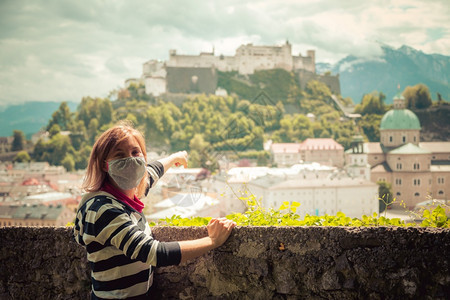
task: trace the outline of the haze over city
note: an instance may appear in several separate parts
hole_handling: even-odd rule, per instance
[[[107,2],[99,1],[56,2],[38,1],[1,1],[0,6],[0,80],[0,105],[16,104],[28,101],[70,101],[79,102],[83,96],[106,97],[110,91],[123,85],[126,78],[140,76],[143,63],[151,59],[167,60],[169,49],[176,49],[178,53],[197,54],[202,51],[211,52],[214,48],[215,54],[233,55],[238,46],[249,43],[265,45],[283,44],[287,39],[293,45],[293,54],[304,53],[310,48],[316,51],[317,62],[334,63],[348,55],[355,55],[369,58],[380,54],[380,44],[386,44],[393,47],[407,45],[424,52],[450,55],[450,9],[447,1],[373,1],[369,3],[358,1],[265,1],[187,2],[175,1],[160,3],[141,1],[128,2],[124,1]]]

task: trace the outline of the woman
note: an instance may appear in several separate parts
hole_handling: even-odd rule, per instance
[[[120,299],[133,297],[142,298],[147,296],[152,283],[152,266],[160,266],[175,265],[197,257],[223,244],[229,236],[235,223],[224,218],[212,219],[207,226],[208,236],[201,239],[177,242],[159,242],[152,238],[150,228],[142,211],[145,205],[138,199],[145,195],[149,188],[173,165],[182,165],[187,168],[187,153],[182,151],[150,164],[146,163],[147,157],[144,139],[141,133],[127,123],[122,122],[102,134],[95,143],[90,156],[83,188],[88,193],[84,195],[78,209],[75,222],[74,233],[76,241],[87,249],[87,257],[92,269],[92,299]]]

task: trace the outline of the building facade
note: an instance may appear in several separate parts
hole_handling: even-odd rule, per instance
[[[248,184],[249,188],[256,197],[262,199],[262,203],[264,207],[277,209],[282,205],[283,201],[298,202],[301,204],[296,213],[303,217],[307,214],[316,216],[328,214],[334,216],[338,212],[342,212],[350,217],[360,218],[364,215],[369,215],[379,212],[378,193],[378,186],[372,182],[359,178],[350,178],[346,176],[331,176],[324,178],[310,178],[304,179],[300,177],[287,180],[278,177],[270,176],[266,176],[252,181]]]
[[[214,50],[211,52],[203,52],[198,55],[188,55],[178,54],[175,49],[169,51],[169,61],[150,60],[144,63],[141,78],[130,78],[125,81],[126,88],[131,84],[143,84],[145,87],[145,93],[155,96],[166,94],[174,93],[173,90],[179,90],[178,83],[174,82],[170,83],[170,77],[187,70],[191,73],[196,73],[195,69],[203,70],[202,72],[213,73],[212,81],[207,77],[201,79],[197,82],[192,82],[193,76],[200,77],[199,75],[191,75],[182,80],[187,80],[188,93],[199,93],[214,94],[218,87],[217,82],[214,78],[217,71],[228,72],[235,71],[242,75],[249,75],[261,70],[281,69],[298,74],[298,79],[303,89],[309,80],[317,80],[326,84],[334,94],[340,94],[339,76],[321,75],[316,74],[315,61],[315,50],[308,50],[305,56],[299,55],[292,55],[292,45],[287,41],[282,45],[269,46],[248,44],[239,46],[233,56],[215,55]],[[212,92],[210,82],[216,82]],[[182,90],[186,90],[186,84]]]
[[[272,143],[270,150],[273,158],[273,162],[279,166],[291,166],[303,162],[316,162],[323,165],[339,167],[341,169],[344,165],[345,158],[344,153],[344,147],[332,139],[330,138],[309,138],[301,143]]]
[[[430,197],[434,199],[449,200],[450,192],[450,187],[448,183],[450,179],[450,142],[446,141],[440,142],[420,142],[420,134],[421,128],[419,119],[413,112],[405,108],[405,101],[402,95],[395,95],[394,100],[394,107],[383,116],[380,125],[380,143],[364,143],[363,148],[364,155],[367,155],[367,161],[371,168],[371,178],[372,182],[384,181],[390,183],[392,187],[393,196],[399,204],[402,200],[409,209],[414,208],[417,204],[426,200]],[[347,163],[351,160],[352,153],[351,149],[346,151]]]
[[[62,205],[41,205],[37,204],[35,205],[8,205],[0,206],[0,227],[19,226],[32,226],[36,227],[49,226],[65,226],[68,222],[72,222],[76,214],[68,208]]]
[[[220,71],[237,71],[242,75],[251,74],[258,70],[283,69],[289,71],[300,70],[304,70],[315,73],[315,50],[308,50],[306,56],[298,55],[292,55],[292,46],[287,40],[286,43],[280,46],[262,46],[250,44],[242,45],[237,48],[234,56],[225,56],[223,55],[215,56],[213,52],[205,52],[198,55],[178,55],[175,50],[170,50],[169,60],[166,66],[175,67],[214,67]]]

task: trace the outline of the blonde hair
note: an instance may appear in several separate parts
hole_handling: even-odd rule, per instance
[[[147,160],[147,156],[144,137],[141,132],[134,128],[132,123],[129,121],[119,121],[116,125],[103,133],[96,141],[91,152],[85,176],[81,187],[87,192],[94,192],[99,191],[107,178],[106,161],[111,151],[121,142],[130,137],[134,137],[138,143],[144,156],[145,160]],[[137,188],[137,196],[141,197],[144,195],[147,184],[147,176],[144,176]]]

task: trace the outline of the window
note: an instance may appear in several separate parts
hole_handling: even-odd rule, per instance
[[[416,142],[416,136],[414,136],[414,142]]]
[[[393,141],[393,137],[391,135],[389,138],[390,143],[391,142]]]
[[[416,170],[419,170],[420,168],[420,164],[418,163],[414,163],[413,167],[415,171]]]
[[[413,195],[417,197],[421,195],[417,192]]]
[[[444,184],[444,178],[442,177],[438,177],[437,181],[439,185],[440,184]]]
[[[399,186],[403,185],[402,184],[402,179],[400,178],[396,178],[395,180],[395,184]]]
[[[396,170],[401,170],[402,168],[402,163],[397,163],[396,168],[398,169]]]
[[[414,179],[413,182],[414,186],[420,186],[420,179]]]
[[[402,138],[402,142],[405,143],[406,141],[406,136],[403,136]]]
[[[440,195],[444,195],[444,193],[441,189],[438,193]]]
[[[401,196],[401,193],[399,192],[396,193],[397,196]]]

